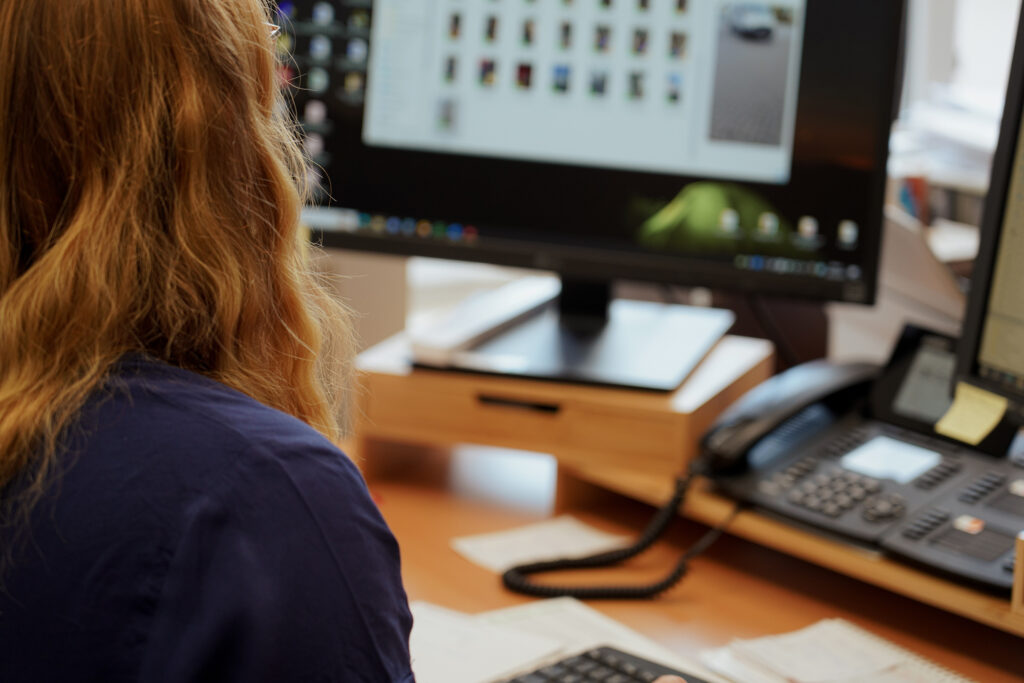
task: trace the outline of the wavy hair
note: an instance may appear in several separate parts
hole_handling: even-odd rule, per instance
[[[352,346],[346,314],[314,276],[299,225],[304,164],[282,96],[265,0],[19,0],[0,3],[0,492],[7,488],[6,512],[29,509],[45,489],[66,429],[121,355],[137,351],[210,377],[302,420],[332,439],[339,439]],[[13,504],[10,484],[18,478],[18,505]]]

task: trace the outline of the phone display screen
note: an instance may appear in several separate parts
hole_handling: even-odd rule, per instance
[[[905,418],[922,422],[932,425],[944,415],[952,403],[950,388],[956,362],[955,354],[945,349],[927,345],[922,345],[914,357],[893,402],[892,408],[895,413]]]
[[[842,468],[870,477],[893,480],[899,483],[908,483],[941,462],[942,456],[937,452],[885,436],[878,436],[844,455],[841,460]]]

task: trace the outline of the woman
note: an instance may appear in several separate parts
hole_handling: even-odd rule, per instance
[[[279,96],[268,7],[260,0],[0,0],[0,549],[0,677],[1,681],[412,681],[407,644],[411,621],[399,574],[398,549],[353,466],[334,445],[350,347],[344,317],[308,273],[298,228],[302,163]]]

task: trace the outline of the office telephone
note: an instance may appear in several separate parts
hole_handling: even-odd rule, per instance
[[[1024,528],[1024,459],[1005,456],[1016,429],[1003,423],[975,449],[938,435],[933,428],[951,404],[951,385],[955,364],[955,339],[908,326],[885,368],[863,364],[835,365],[819,361],[794,368],[761,384],[725,412],[703,438],[703,472],[713,478],[721,492],[802,525],[812,527],[991,589],[1008,592],[1012,585],[1015,535]]]

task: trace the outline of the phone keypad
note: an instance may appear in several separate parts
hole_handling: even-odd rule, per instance
[[[864,502],[863,516],[868,521],[883,521],[902,514],[905,504],[902,498],[895,494],[880,494],[882,486],[878,480],[849,471],[836,468],[830,472],[820,472],[802,481],[787,494],[787,498],[791,503],[835,519]]]

